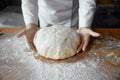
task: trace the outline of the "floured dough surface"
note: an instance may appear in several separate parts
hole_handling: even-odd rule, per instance
[[[58,25],[57,25],[50,27],[46,27],[39,30],[36,34],[34,40],[34,44],[37,50],[40,55],[46,57],[46,58],[59,59],[64,59],[72,56],[76,54],[77,49],[80,43],[80,38],[78,33],[74,30],[70,28],[66,28],[62,26]]]

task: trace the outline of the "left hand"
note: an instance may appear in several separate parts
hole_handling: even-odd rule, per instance
[[[81,50],[85,51],[86,48],[89,43],[91,35],[93,37],[99,37],[101,35],[99,33],[95,32],[88,28],[83,27],[83,28],[78,29],[77,31],[80,35],[81,42],[79,48],[78,46],[77,52],[78,54]]]
[[[24,36],[25,36],[25,41],[27,49],[33,52],[37,52],[37,51],[33,43],[34,38],[36,31],[37,33],[38,28],[36,24],[31,23],[27,25],[25,29],[18,33],[17,36],[18,38]]]

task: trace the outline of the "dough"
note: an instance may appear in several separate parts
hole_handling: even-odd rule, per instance
[[[77,49],[80,43],[80,38],[78,33],[74,30],[70,28],[66,28],[62,26],[58,25],[55,25],[51,27],[45,27],[37,31],[37,32],[34,38],[34,44],[39,54],[44,57],[54,59],[64,59],[72,56],[76,54]]]

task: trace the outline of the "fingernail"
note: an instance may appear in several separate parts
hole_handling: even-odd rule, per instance
[[[81,49],[84,51],[85,51],[85,48]]]
[[[79,53],[79,51],[76,52]]]

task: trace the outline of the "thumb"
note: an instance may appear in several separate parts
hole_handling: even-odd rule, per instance
[[[95,32],[91,30],[90,33],[91,36],[95,37],[99,37],[100,35],[100,33]]]
[[[23,30],[16,35],[18,39],[19,38],[23,36],[24,34],[25,36],[26,30],[26,29]]]

